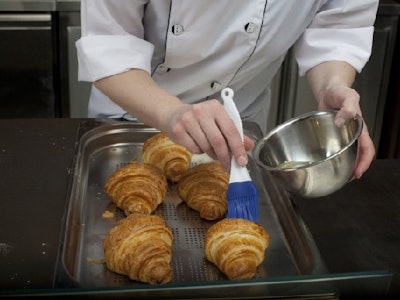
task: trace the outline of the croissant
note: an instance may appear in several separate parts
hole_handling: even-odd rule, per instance
[[[103,246],[105,257],[106,265],[111,271],[128,276],[132,280],[153,284],[170,282],[172,277],[172,270],[171,265],[173,236],[172,232],[163,218],[157,215],[149,215],[137,213],[133,213],[118,222],[117,225],[110,230],[103,241]]]
[[[163,201],[166,195],[168,185],[165,177],[154,165],[138,162],[132,162],[116,170],[108,179],[105,186],[105,191],[118,208],[123,210],[126,215],[136,212],[148,214],[152,213]]]
[[[216,223],[209,228],[205,237],[205,253],[207,259],[218,267],[220,271],[224,273],[230,280],[239,279],[250,279],[255,275],[257,267],[265,260],[265,251],[269,245],[270,241],[268,232],[259,224],[245,219],[230,219],[226,218]]]
[[[201,218],[208,220],[216,220],[221,218],[226,214],[227,206],[226,193],[229,181],[229,174],[224,170],[219,162],[214,161],[200,164],[192,167],[181,177],[177,184],[177,190],[178,194],[187,204],[191,208],[199,212]]]
[[[145,141],[143,145],[142,152],[143,161],[154,165],[160,169],[170,182],[177,182],[182,174],[186,172],[190,166],[192,153],[183,146],[175,143],[164,133],[159,133]]]

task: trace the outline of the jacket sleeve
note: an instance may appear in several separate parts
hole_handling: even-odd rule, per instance
[[[78,80],[83,81],[94,81],[112,75],[124,72],[132,68],[142,69],[150,73],[151,67],[151,60],[154,48],[152,44],[144,40],[144,30],[142,22],[146,1],[134,0],[114,1],[116,0],[81,0],[81,13],[82,33],[81,37],[76,43],[78,58]]]
[[[321,8],[305,31],[297,42],[295,48],[295,54],[299,69],[299,74],[303,75],[311,68],[325,61],[345,61],[351,65],[360,73],[370,56],[372,45],[375,19],[379,1],[375,0],[328,0]]]

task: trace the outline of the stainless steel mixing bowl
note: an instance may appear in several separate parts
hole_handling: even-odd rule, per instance
[[[362,130],[363,124],[362,118],[358,116],[341,127],[337,127],[333,122],[337,111],[313,111],[287,121],[272,130],[257,143],[253,151],[254,157],[258,165],[272,173],[277,182],[286,190],[291,193],[304,197],[311,198],[325,196],[334,192],[341,188],[351,179],[357,156],[358,140]]]

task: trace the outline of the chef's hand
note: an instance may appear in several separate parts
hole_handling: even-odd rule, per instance
[[[158,86],[146,71],[138,69],[132,69],[125,72],[101,79],[95,82],[96,87],[126,111],[143,122],[168,134],[173,141],[186,147],[194,153],[206,153],[213,158],[218,159],[227,171],[230,167],[230,158],[232,154],[238,163],[243,166],[248,163],[247,150],[254,148],[254,142],[246,136],[243,142],[232,120],[219,102],[215,99],[191,105],[185,104],[179,99]]]
[[[360,96],[355,90],[349,87],[340,85],[330,87],[326,92],[324,96],[319,103],[318,107],[320,110],[329,109],[339,109],[334,121],[336,125],[340,127],[342,125],[348,120],[353,118],[357,115],[362,117],[362,113],[359,104]],[[358,155],[356,165],[353,174],[354,178],[359,179],[362,175],[369,167],[375,155],[375,148],[373,142],[370,137],[366,123],[364,122],[363,129],[358,141]]]
[[[318,107],[320,110],[327,109],[335,109],[339,110],[335,118],[335,124],[339,126],[344,124],[348,120],[358,115],[362,117],[360,105],[360,95],[351,87],[354,82],[356,73],[355,69],[347,63],[342,61],[326,61],[314,67],[307,72],[307,77],[314,94],[318,102]],[[375,147],[369,135],[367,126],[364,121],[363,129],[358,141],[358,155],[355,167],[353,173],[354,178],[360,178],[364,172],[368,169],[375,155]]]
[[[218,159],[226,170],[230,169],[231,153],[235,158],[239,165],[245,166],[248,161],[247,151],[254,147],[254,143],[249,137],[244,136],[243,142],[234,123],[230,117],[225,111],[221,103],[214,99],[191,105],[183,104],[177,109],[171,112],[168,123],[162,126],[173,141],[183,145],[195,154],[206,153],[214,159]]]

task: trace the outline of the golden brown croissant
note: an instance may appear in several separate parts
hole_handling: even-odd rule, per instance
[[[111,271],[128,276],[132,280],[153,284],[158,283],[166,283],[171,281],[172,275],[171,261],[172,253],[173,235],[169,227],[165,221],[161,216],[134,213],[119,221],[116,226],[111,229],[103,241],[103,246],[106,264]]]
[[[205,250],[206,258],[215,265],[231,280],[238,279],[250,279],[255,275],[257,267],[265,260],[265,251],[269,244],[269,235],[265,229],[259,224],[245,219],[230,219],[226,218],[216,223],[209,228],[205,237]]]
[[[191,208],[199,212],[201,218],[208,220],[216,220],[221,218],[226,214],[227,206],[226,193],[229,181],[229,174],[224,170],[219,162],[210,162],[197,165],[189,169],[180,179],[177,184],[177,190],[178,194],[187,204]]]
[[[190,166],[192,153],[183,146],[175,143],[164,133],[159,133],[145,141],[142,150],[143,161],[154,165],[160,169],[171,182],[177,182],[182,174],[186,172]]]
[[[131,162],[125,166],[116,170],[108,179],[105,186],[105,191],[116,205],[124,211],[126,215],[136,212],[148,214],[152,213],[164,200],[167,190],[167,180],[163,174],[154,165],[137,162]]]

